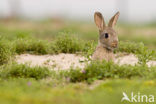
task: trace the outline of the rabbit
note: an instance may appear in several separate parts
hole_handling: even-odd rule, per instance
[[[99,30],[99,39],[98,44],[95,51],[92,56],[93,61],[94,60],[98,60],[103,61],[101,60],[112,61],[110,60],[114,61],[114,55],[113,50],[118,47],[118,36],[115,30],[114,31],[114,26],[116,25],[118,18],[120,14],[118,11],[110,20],[108,24],[108,26],[106,26],[104,19],[101,13],[99,12],[95,12],[94,17],[94,19],[95,23]]]

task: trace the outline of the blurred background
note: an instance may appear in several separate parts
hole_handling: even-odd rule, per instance
[[[156,0],[0,0],[0,33],[1,37],[5,36],[9,39],[21,37],[27,37],[32,36],[36,38],[43,39],[52,40],[61,32],[69,32],[78,37],[87,40],[95,40],[97,43],[98,35],[98,31],[94,23],[93,15],[95,11],[101,11],[104,16],[106,22],[108,22],[111,17],[118,11],[120,11],[120,15],[118,23],[116,27],[119,34],[119,39],[123,41],[127,41],[142,42],[155,50],[156,44],[156,5]]]
[[[18,17],[19,18],[40,19],[55,18],[57,17],[71,19],[92,20],[93,13],[96,11],[100,11],[104,14],[106,18],[112,16],[116,11],[120,11],[121,13],[120,21],[129,22],[147,22],[156,21],[156,1],[154,0],[1,0],[0,3],[0,18]]]

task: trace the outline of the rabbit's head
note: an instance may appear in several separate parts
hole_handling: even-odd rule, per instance
[[[99,41],[100,45],[101,45],[105,48],[109,49],[110,50],[114,50],[112,49],[117,48],[118,44],[118,36],[115,30],[114,31],[114,26],[115,26],[119,16],[119,12],[116,13],[110,20],[108,24],[108,26],[106,26],[104,19],[101,13],[99,12],[95,12],[94,17],[95,23],[99,30]]]

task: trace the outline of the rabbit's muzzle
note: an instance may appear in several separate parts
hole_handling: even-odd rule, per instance
[[[115,42],[112,42],[111,46],[114,48],[117,48],[118,46],[118,41],[113,41]]]

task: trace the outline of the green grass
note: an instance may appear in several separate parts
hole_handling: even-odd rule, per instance
[[[82,81],[87,80],[87,81],[91,81],[95,79],[112,78],[117,78],[115,77],[122,78],[127,78],[136,77],[134,76],[140,77],[140,76],[144,78],[148,76],[152,76],[153,79],[156,71],[152,70],[156,68],[155,67],[147,68],[146,63],[150,60],[155,60],[156,58],[156,52],[153,50],[148,49],[143,43],[125,42],[121,41],[117,50],[115,50],[115,53],[120,52],[132,53],[137,55],[139,60],[138,64],[135,66],[130,66],[124,65],[122,66],[116,65],[113,63],[107,63],[105,62],[101,64],[99,62],[95,63],[94,62],[87,66],[84,70],[87,74],[83,74],[80,70],[71,70],[67,76],[69,76],[72,82]],[[52,42],[48,42],[43,40],[35,40],[33,37],[32,39],[28,38],[20,38],[13,41],[6,40],[6,41],[1,41],[2,45],[1,44],[2,50],[1,59],[2,64],[6,63],[10,61],[11,55],[26,53],[37,54],[48,54],[69,53],[75,53],[79,52],[80,53],[89,59],[89,56],[94,52],[96,44],[94,41],[85,41],[76,38],[69,33],[64,33],[58,37],[53,41]],[[7,69],[1,74],[2,76],[4,72],[6,77],[6,78],[12,76],[18,77],[27,76],[33,76],[34,73],[36,80],[36,76],[40,74],[35,75],[36,71],[32,72],[37,68],[32,69],[25,66],[12,65],[10,66],[9,64],[3,67]],[[152,71],[152,75],[143,75],[141,74],[148,73],[149,73],[148,70]],[[21,68],[25,68],[26,72],[21,71],[24,70]],[[125,76],[121,74],[125,72]],[[28,70],[26,69],[30,69],[30,73]],[[9,44],[6,44],[7,41]]]
[[[14,48],[12,47],[12,43],[9,42],[4,40],[1,40],[0,43],[0,65],[7,63],[11,58],[14,54]]]
[[[60,86],[56,87],[53,83],[54,82],[49,83],[41,82],[43,81],[38,81],[31,79],[13,79],[9,80],[0,80],[0,97],[1,103],[6,104],[19,104],[23,103],[36,104],[55,104],[84,104],[94,104],[96,103],[101,104],[105,103],[110,104],[123,104],[127,103],[129,104],[129,102],[121,102],[121,98],[123,97],[122,92],[126,92],[129,97],[132,91],[134,94],[141,93],[143,96],[144,94],[148,95],[152,94],[152,95],[156,96],[156,91],[155,89],[156,85],[156,81],[146,80],[128,80],[122,79],[110,80],[106,80],[92,90],[89,89],[86,85],[82,83],[83,84],[76,83],[78,84],[69,84],[65,86]],[[142,104],[146,104],[145,101],[144,103],[140,103]]]
[[[115,64],[112,62],[104,62],[106,61],[101,62],[95,61],[96,62],[92,62],[86,67],[83,70],[79,69],[71,69],[69,72],[65,73],[65,76],[72,82],[78,82],[85,81],[89,83],[93,82],[94,80],[98,80],[112,78],[110,79],[122,78],[131,79],[136,78],[151,79],[155,79],[156,71],[156,67],[154,66],[149,68],[148,66],[144,65],[140,65],[138,64],[134,66],[128,65],[124,65],[118,66],[120,65]]]
[[[10,49],[13,53],[15,50],[15,53],[20,54],[26,53],[35,54],[49,54],[66,53],[72,53],[83,52],[87,52],[91,48],[92,50],[92,41],[84,41],[80,39],[78,39],[71,34],[73,33],[63,33],[57,37],[56,38],[56,39],[50,42],[49,41],[36,39],[32,37],[30,38],[18,38],[14,40],[9,40],[5,38],[0,39],[1,41],[2,46],[0,47],[6,47],[7,50],[10,45],[11,49]],[[7,43],[8,46],[4,45]]]
[[[136,54],[138,56],[139,60],[141,63],[142,64],[146,63],[150,60],[156,60],[156,51],[148,48],[141,42],[140,43],[132,42],[126,42],[120,41],[119,43],[119,47],[114,51],[117,52],[123,52]]]
[[[6,79],[13,78],[29,78],[40,79],[45,78],[49,76],[50,76],[50,72],[48,68],[44,67],[38,67],[40,66],[32,67],[31,67],[27,65],[21,64],[12,63],[10,64],[9,64],[1,66],[0,71],[0,78]]]
[[[85,45],[81,42],[83,41],[78,40],[78,39],[73,37],[70,33],[62,33],[62,35],[60,36],[54,41],[52,46],[51,49],[52,50],[56,53],[75,53],[83,50],[83,45]]]
[[[155,25],[138,26],[128,25],[123,25],[123,24],[116,26],[122,31],[119,31],[119,40],[120,40],[118,49],[115,50],[114,53],[133,53],[138,57],[139,61],[135,66],[127,65],[122,65],[120,66],[111,62],[105,62],[91,61],[82,71],[78,68],[74,69],[72,68],[67,71],[59,71],[57,72],[50,70],[46,67],[38,67],[40,66],[31,67],[28,65],[18,64],[14,62],[15,55],[20,54],[26,53],[33,54],[37,54],[41,55],[46,54],[71,53],[80,54],[90,59],[90,57],[96,48],[98,36],[98,31],[95,25],[86,22],[84,23],[75,23],[68,21],[68,23],[56,22],[57,21],[35,22],[37,23],[31,22],[12,21],[12,22],[5,23],[2,22],[0,26],[0,100],[2,104],[97,104],[121,104],[122,92],[126,92],[129,96],[131,92],[145,94],[149,95],[150,94],[156,95],[155,91],[156,87],[156,66],[149,67],[145,64],[150,60],[156,60],[156,39],[154,35],[146,36],[148,34],[147,30],[151,32],[151,34],[155,34]],[[100,80],[101,82],[99,85],[93,84]],[[130,103],[128,102],[122,102],[125,103]]]
[[[17,54],[25,53],[40,54],[49,54],[66,53],[75,53],[80,52],[85,53],[86,57],[88,54],[88,56],[92,54],[94,52],[97,43],[93,41],[85,41],[75,37],[72,33],[63,33],[57,37],[56,38],[54,41],[50,42],[48,42],[44,40],[37,40],[32,38],[32,39],[27,38],[25,39],[17,39],[16,41],[12,41],[14,42],[13,47],[15,47],[15,50]],[[117,52],[122,52],[138,54],[144,55],[145,54],[149,54],[149,56],[152,56],[152,59],[156,59],[156,52],[155,50],[151,50],[146,47],[142,42],[128,42],[120,41],[119,43],[119,47],[115,50],[115,54]]]
[[[32,39],[17,39],[14,43],[15,50],[17,54],[27,53],[36,54],[48,54],[49,50],[48,52],[49,48],[49,45],[47,44],[50,44],[45,41],[38,40]]]

